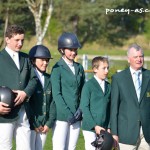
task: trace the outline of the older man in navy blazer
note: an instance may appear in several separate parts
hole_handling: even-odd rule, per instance
[[[129,68],[126,69],[114,75],[112,79],[111,103],[111,130],[114,138],[119,142],[120,148],[122,150],[131,150],[136,149],[141,150],[149,150],[150,148],[150,93],[150,71],[143,68],[144,60],[144,54],[142,49],[139,45],[135,44],[134,44],[129,47],[129,48],[127,52],[128,59],[128,63],[130,64]],[[141,90],[139,98],[136,92],[135,73],[137,70],[139,73],[139,79],[141,84],[140,87]]]

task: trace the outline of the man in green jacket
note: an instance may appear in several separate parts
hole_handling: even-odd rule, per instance
[[[15,104],[13,108],[8,108],[7,110],[7,105],[1,102],[0,105],[0,149],[3,150],[8,150],[12,149],[12,141],[13,135],[14,135],[16,142],[16,149],[19,150],[30,150],[30,128],[27,116],[29,113],[28,101],[30,97],[33,93],[35,89],[36,85],[36,77],[33,69],[28,59],[28,55],[20,51],[23,45],[24,39],[24,29],[20,26],[16,25],[12,25],[7,28],[5,35],[5,38],[6,46],[0,53],[0,64],[1,68],[0,75],[0,86],[6,86],[13,90],[13,91],[16,95],[15,101],[14,99]]]
[[[150,71],[143,68],[144,60],[144,53],[142,49],[139,45],[135,44],[134,44],[129,47],[129,48],[127,52],[129,66],[130,67],[114,75],[112,79],[111,98],[111,131],[113,135],[114,138],[119,142],[120,148],[122,150],[130,150],[137,149],[142,150],[149,150],[150,148]],[[136,72],[138,72],[139,76],[137,79],[136,75]],[[138,90],[137,87],[137,82],[139,85]],[[140,90],[140,94],[138,94],[139,89]]]

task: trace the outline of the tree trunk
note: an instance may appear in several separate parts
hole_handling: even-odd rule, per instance
[[[3,46],[4,48],[5,44],[5,33],[8,25],[9,15],[9,8],[7,8],[6,11],[5,25],[4,28],[4,35],[2,40],[0,44],[0,45],[1,50]]]
[[[35,30],[36,34],[37,42],[36,44],[38,45],[43,43],[43,40],[46,34],[50,21],[52,14],[53,8],[52,4],[52,0],[51,0],[51,4],[50,2],[49,7],[47,11],[47,14],[43,27],[41,22],[43,21],[41,19],[43,11],[43,6],[44,0],[42,0],[34,2],[31,0],[26,0],[26,1],[28,5],[28,7],[32,13],[34,17],[35,23]]]

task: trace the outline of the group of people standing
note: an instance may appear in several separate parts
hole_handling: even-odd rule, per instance
[[[109,70],[109,63],[108,58],[98,56],[92,59],[92,67],[94,75],[89,81],[85,82],[85,75],[82,65],[74,61],[78,51],[81,46],[76,35],[68,32],[62,34],[58,40],[58,50],[61,55],[61,59],[52,67],[51,75],[45,72],[52,56],[49,49],[43,45],[37,45],[31,48],[28,55],[20,51],[23,45],[25,33],[24,29],[20,26],[16,25],[11,25],[6,29],[5,38],[6,46],[0,53],[0,64],[1,68],[0,75],[0,86],[6,86],[13,90],[16,95],[14,102],[15,104],[13,108],[10,108],[5,102],[0,102],[0,150],[12,150],[12,140],[15,139],[16,145],[16,150],[43,150],[49,128],[52,128],[52,143],[53,150],[75,150],[81,127],[83,133],[86,150],[95,150],[95,147],[90,144],[95,140],[96,136],[100,134],[102,130],[111,133],[114,139],[114,148],[122,150],[150,150],[150,128],[149,124],[150,118],[150,71],[143,68],[144,60],[144,53],[142,48],[136,44],[132,44],[128,49],[127,54],[129,66],[127,69],[113,75],[111,84],[106,80]]]

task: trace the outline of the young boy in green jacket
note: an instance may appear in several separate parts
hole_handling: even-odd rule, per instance
[[[83,115],[82,126],[83,134],[85,142],[85,149],[88,150],[95,150],[95,147],[90,144],[96,139],[97,134],[100,134],[101,130],[106,130],[109,128],[110,110],[110,84],[106,80],[108,73],[109,66],[108,59],[104,57],[99,56],[92,59],[92,68],[94,73],[94,77],[93,77],[88,81],[85,84],[82,90],[81,97],[81,103],[80,107],[82,111]]]

